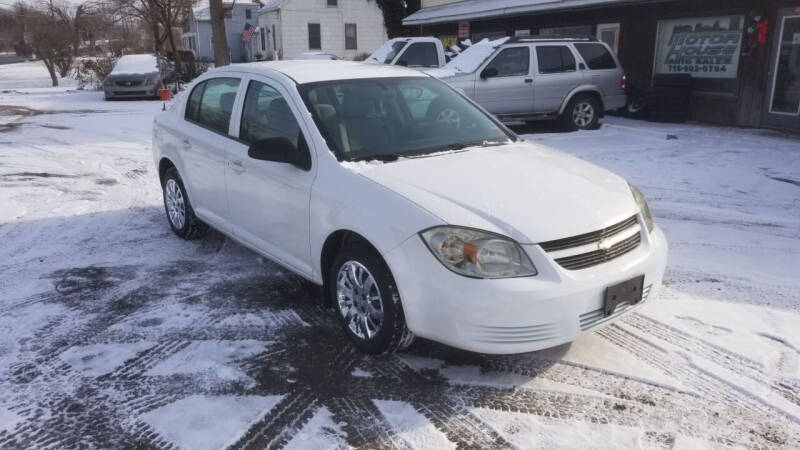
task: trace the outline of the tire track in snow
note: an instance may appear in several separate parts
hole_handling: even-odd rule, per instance
[[[748,429],[753,434],[757,434],[775,444],[785,444],[790,441],[800,445],[800,434],[796,428],[789,427],[790,420],[781,409],[777,409],[771,404],[742,391],[741,387],[702,369],[692,363],[688,355],[670,352],[652,341],[638,334],[638,330],[625,329],[624,321],[598,331],[597,334],[665,372],[684,381],[709,402],[717,403],[727,410],[727,414],[715,413],[720,416],[728,417],[728,423],[724,428],[731,428],[739,435],[742,429]],[[785,424],[782,428],[775,424]]]
[[[781,377],[775,379],[764,372],[763,368],[758,362],[719,346],[715,345],[695,336],[649,317],[636,313],[627,317],[624,323],[642,332],[654,335],[660,339],[678,347],[695,356],[701,357],[711,362],[727,369],[735,373],[741,374],[766,387],[773,390],[795,404],[800,406],[800,392],[792,386],[792,380]]]

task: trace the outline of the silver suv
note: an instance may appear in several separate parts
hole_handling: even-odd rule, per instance
[[[560,119],[565,127],[572,130],[594,128],[605,111],[618,109],[626,105],[625,83],[626,78],[619,62],[607,45],[589,37],[536,37],[506,38],[473,72],[441,77],[445,81],[459,89],[487,110],[506,121],[531,121],[547,119]]]

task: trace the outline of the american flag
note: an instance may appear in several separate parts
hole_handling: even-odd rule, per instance
[[[242,39],[246,42],[250,42],[253,36],[257,29],[258,28],[254,27],[248,23],[246,23],[244,28],[244,32],[242,34]]]

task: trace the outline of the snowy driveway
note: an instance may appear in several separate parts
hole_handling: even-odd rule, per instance
[[[102,102],[100,94],[37,90],[0,92],[0,447],[39,448],[89,447],[274,448],[398,447],[403,448],[499,447],[702,448],[729,445],[787,448],[800,445],[800,139],[769,131],[727,129],[694,125],[661,125],[610,118],[598,132],[540,133],[527,136],[614,170],[642,188],[672,247],[663,296],[622,322],[560,348],[518,356],[492,357],[466,353],[423,341],[397,357],[373,358],[356,353],[347,343],[330,314],[316,307],[314,287],[216,233],[194,242],[181,241],[168,230],[150,150],[150,126],[159,102]]]

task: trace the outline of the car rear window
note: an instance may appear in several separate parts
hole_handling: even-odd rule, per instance
[[[617,68],[616,62],[611,54],[604,45],[597,43],[582,43],[574,45],[591,70],[613,69]]]
[[[438,67],[438,54],[436,46],[433,42],[424,42],[420,43],[413,43],[408,48],[401,56],[398,64],[410,67]]]
[[[538,46],[536,50],[537,54],[538,69],[539,73],[544,74],[576,71],[576,64],[574,56],[567,46],[560,45],[558,46]]]

